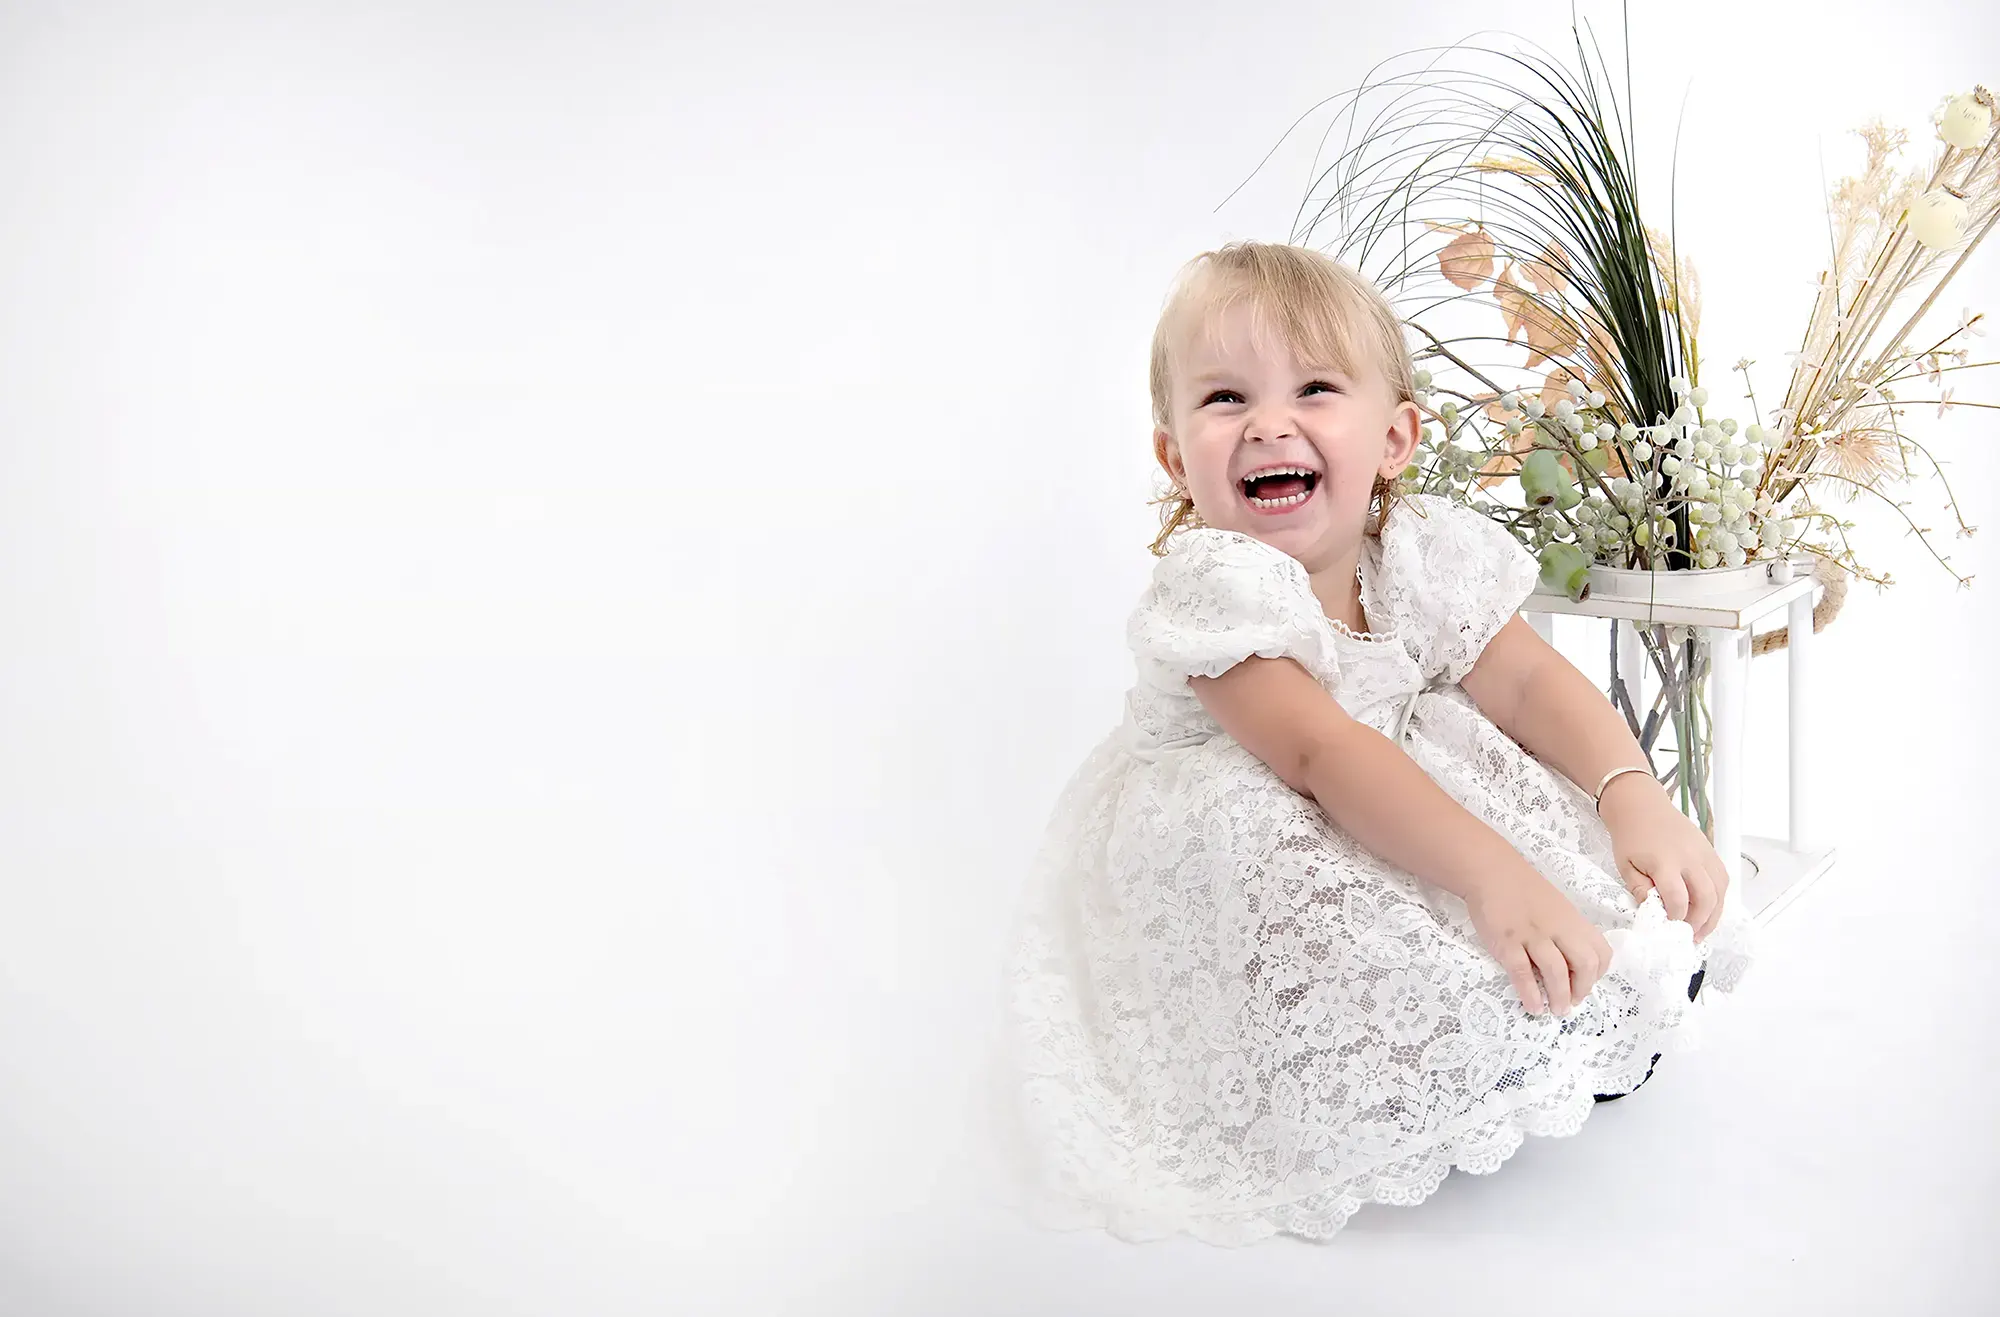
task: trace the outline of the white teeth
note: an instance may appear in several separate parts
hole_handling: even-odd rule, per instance
[[[1260,508],[1277,509],[1300,504],[1310,497],[1313,491],[1309,490],[1284,498],[1270,499],[1257,497],[1249,494],[1247,488],[1250,477],[1245,477],[1242,483],[1247,501]],[[1295,476],[1305,479],[1311,479],[1315,473],[1303,468],[1271,468],[1252,473],[1258,479],[1282,476]]]

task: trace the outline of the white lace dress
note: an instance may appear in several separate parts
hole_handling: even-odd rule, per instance
[[[1215,1243],[1244,1243],[1278,1232],[1327,1238],[1363,1203],[1417,1204],[1454,1168],[1492,1172],[1531,1134],[1571,1135],[1593,1111],[1593,1094],[1630,1091],[1657,1053],[1687,1049],[1695,1016],[1713,991],[1732,992],[1748,960],[1749,924],[1732,892],[1719,928],[1698,948],[1686,924],[1669,920],[1656,894],[1637,905],[1617,875],[1609,838],[1585,791],[1540,762],[1483,716],[1457,683],[1535,585],[1536,561],[1498,525],[1459,504],[1421,495],[1398,506],[1379,540],[1365,540],[1360,568],[1367,635],[1328,620],[1297,560],[1243,534],[1205,529],[1179,534],[1128,626],[1139,673],[1121,726],[1091,754],[1062,793],[1037,860],[1011,984],[1020,1112],[1038,1216],[1048,1224],[1101,1226],[1126,1239],[1185,1232]],[[1249,655],[1296,658],[1353,717],[1389,735],[1455,800],[1502,834],[1608,935],[1613,965],[1569,1018],[1529,1015],[1474,931],[1462,901],[1375,857],[1218,727],[1189,688],[1190,675],[1217,676]],[[1688,1003],[1689,978],[1707,967],[1701,1006]]]

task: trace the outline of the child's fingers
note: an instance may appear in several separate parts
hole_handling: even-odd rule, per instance
[[[1540,972],[1544,992],[1551,1012],[1559,1016],[1567,1015],[1572,1005],[1569,965],[1555,942],[1547,938],[1542,938],[1529,945],[1529,954]]]
[[[1572,1001],[1579,1003],[1588,995],[1602,974],[1609,957],[1599,957],[1596,945],[1602,938],[1562,935],[1555,940],[1570,969],[1570,986]]]
[[[1682,879],[1689,896],[1687,922],[1697,930],[1697,940],[1700,935],[1699,930],[1707,924],[1714,910],[1715,900],[1712,880],[1703,867],[1692,867],[1682,872]]]
[[[1704,867],[1714,881],[1718,906],[1724,901],[1731,882],[1730,872],[1720,859],[1719,855],[1709,848],[1703,858]]]
[[[1518,945],[1508,949],[1499,959],[1503,967],[1507,972],[1526,1011],[1530,1014],[1540,1014],[1542,1007],[1542,997],[1532,962],[1524,947]]]
[[[1602,929],[1593,926],[1590,931],[1592,946],[1597,956],[1597,961],[1600,967],[1600,976],[1609,969],[1614,958],[1614,952]]]
[[[1671,865],[1661,865],[1653,879],[1653,885],[1660,895],[1667,913],[1672,920],[1684,920],[1688,915],[1690,897],[1688,889],[1678,869]]]
[[[1697,942],[1704,941],[1719,923],[1724,911],[1724,902],[1722,898],[1718,897],[1706,921],[1696,932],[1695,937]]]
[[[1703,940],[1718,924],[1724,912],[1731,880],[1730,872],[1711,847],[1703,857],[1703,866],[1712,878],[1715,899],[1712,911],[1704,926],[1697,935],[1697,940]]]
[[[1643,904],[1647,893],[1654,887],[1651,878],[1640,870],[1636,866],[1628,857],[1619,861],[1620,875],[1635,901]]]

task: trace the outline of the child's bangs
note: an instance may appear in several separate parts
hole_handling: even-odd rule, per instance
[[[1307,367],[1334,371],[1356,380],[1371,372],[1386,377],[1367,309],[1356,305],[1352,292],[1338,282],[1300,279],[1250,278],[1216,279],[1216,283],[1192,300],[1208,313],[1191,315],[1198,336],[1212,348],[1218,345],[1220,313],[1240,306],[1250,309],[1258,348],[1283,345]],[[1274,332],[1280,342],[1274,345],[1267,340]]]
[[[1203,254],[1185,268],[1156,327],[1151,354],[1150,378],[1155,424],[1163,429],[1172,423],[1171,381],[1181,371],[1189,348],[1219,349],[1222,313],[1240,305],[1250,310],[1256,351],[1282,347],[1309,368],[1340,373],[1353,382],[1381,379],[1392,399],[1408,402],[1414,398],[1413,365],[1397,314],[1379,291],[1351,268],[1319,252],[1286,245],[1245,242]]]

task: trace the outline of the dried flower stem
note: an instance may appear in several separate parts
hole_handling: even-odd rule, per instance
[[[1833,472],[1818,472],[1813,475],[1814,480],[1824,479],[1842,482],[1873,494],[1895,509],[1928,550],[1962,585],[1968,583],[1971,578],[1961,577],[1951,567],[1947,558],[1937,553],[1935,547],[1931,545],[1924,529],[1918,526],[1908,513],[1906,503],[1891,499],[1871,483],[1857,480]]]
[[[1815,364],[1814,374],[1808,381],[1796,413],[1800,417],[1808,416],[1822,379],[1841,377],[1835,367],[1844,363],[1843,356],[1865,342],[1895,297],[1894,291],[1886,297],[1877,297],[1867,306],[1868,322],[1864,329],[1848,335],[1856,309],[1862,308],[1863,300],[1877,293],[1881,274],[1908,236],[1906,208],[1888,239],[1878,251],[1869,273],[1859,282],[1853,302],[1843,309],[1839,304],[1838,271],[1832,272],[1836,282],[1834,310],[1838,326],[1825,354],[1826,360]],[[1947,146],[1923,191],[1936,187],[1952,163],[1957,148]],[[1920,254],[1914,249],[1906,257],[1903,267],[1890,286],[1899,290]]]
[[[1883,380],[1883,384],[1890,384],[1909,379],[1923,378],[1927,379],[1934,375],[1962,370],[1992,367],[2000,364],[2000,360],[1951,366],[1943,366],[1927,369],[1914,369],[1906,366],[1902,371]],[[1917,354],[1917,358],[1912,358],[1911,366],[1919,359],[1925,354]]]
[[[2000,220],[2000,205],[1996,205],[1979,232],[1965,246],[1946,274],[1936,281],[1928,297],[1898,332],[1883,356],[1891,354],[1900,346],[1903,339],[1935,302],[1943,287],[1956,275],[1980,244]]]

